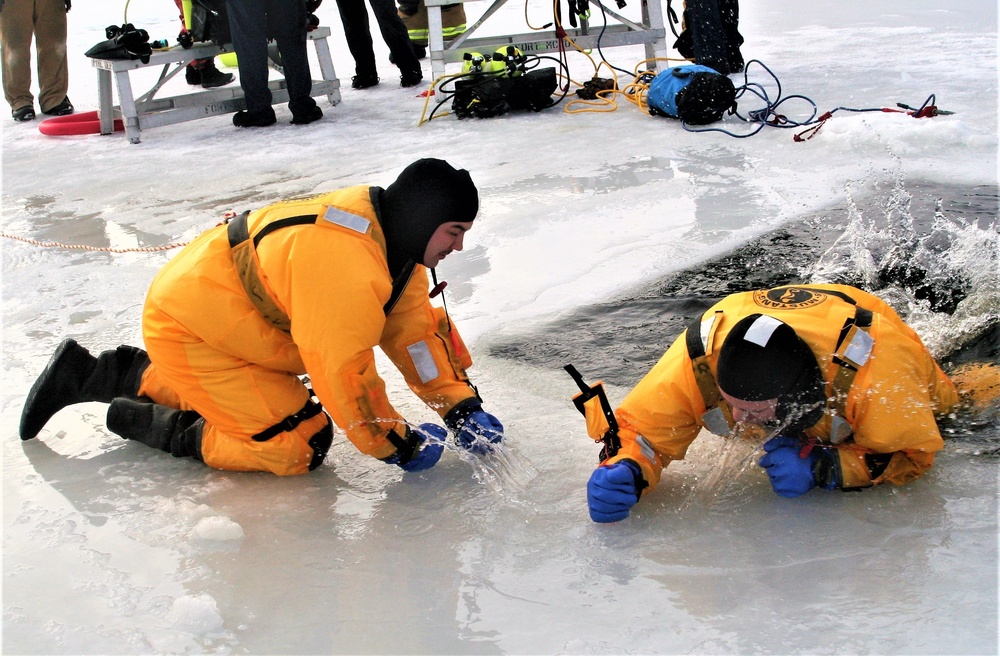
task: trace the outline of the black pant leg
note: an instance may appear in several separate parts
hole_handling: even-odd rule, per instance
[[[280,55],[284,77],[289,96],[289,108],[294,115],[302,114],[317,104],[311,96],[312,80],[307,51],[306,10],[305,0],[268,0],[268,32],[275,39]]]
[[[368,14],[363,0],[337,0],[338,9],[340,13],[348,47],[356,63],[356,74],[360,76],[377,76],[377,68],[369,26]]]
[[[266,19],[266,6],[259,0],[227,0],[227,8],[234,49],[237,55],[240,84],[244,93],[247,110],[251,112],[262,112],[270,109],[272,96],[268,84],[268,77]]]
[[[383,39],[390,50],[393,60],[401,71],[420,71],[420,65],[410,41],[408,31],[398,14],[394,0],[369,0]]]
[[[744,67],[744,60],[740,48],[744,44],[744,39],[738,29],[739,19],[739,5],[738,0],[718,0],[722,26],[726,41],[726,47],[730,74],[742,71]]]
[[[679,42],[687,39],[690,45],[690,53],[677,47],[683,56],[694,59],[695,63],[713,68],[723,74],[729,74],[729,70],[725,35],[720,18],[719,0],[686,0],[684,12],[684,31]]]

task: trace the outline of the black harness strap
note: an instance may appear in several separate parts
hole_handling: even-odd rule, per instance
[[[249,239],[248,226],[247,219],[250,212],[245,211],[229,221],[227,225],[227,234],[230,248],[234,248]]]
[[[302,409],[284,419],[276,424],[253,436],[252,439],[257,442],[264,442],[284,432],[288,432],[294,429],[303,422],[319,414],[323,411],[322,405],[310,399]]]
[[[254,237],[254,246],[257,247],[263,237],[280,228],[302,225],[315,224],[319,215],[300,215],[276,220],[263,227]]]
[[[414,262],[410,259],[402,270],[395,278],[392,283],[392,288],[390,297],[383,307],[384,314],[388,316],[402,295],[413,273],[415,266]]]
[[[263,237],[278,229],[298,225],[314,224],[318,220],[318,215],[301,215],[277,220],[267,225],[256,234],[253,239],[254,247],[258,246]],[[248,220],[249,211],[245,211],[236,217],[230,220],[227,226],[227,231],[230,247],[234,248],[245,241],[249,239]]]
[[[322,404],[309,399],[304,407],[299,411],[287,417],[280,422],[251,437],[254,441],[263,442],[271,439],[279,434],[293,430],[303,422],[323,412]],[[309,471],[316,469],[324,460],[333,440],[333,427],[328,418],[325,425],[309,438],[308,445],[314,452],[308,467]]]

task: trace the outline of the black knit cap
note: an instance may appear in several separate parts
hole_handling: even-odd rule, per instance
[[[424,158],[408,165],[390,185],[379,193],[379,216],[387,244],[390,272],[395,276],[409,260],[421,264],[428,244],[438,226],[450,222],[471,222],[476,218],[479,206],[478,191],[467,170],[455,168],[443,159]]]
[[[728,395],[744,401],[753,402],[778,399],[777,417],[781,420],[794,416],[796,427],[803,429],[816,422],[822,414],[825,398],[823,377],[813,351],[790,326],[768,315],[752,314],[739,321],[728,334],[720,351],[717,366],[717,381],[720,388]]]

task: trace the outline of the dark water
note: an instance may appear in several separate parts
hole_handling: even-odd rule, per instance
[[[838,282],[864,288],[886,298],[884,291],[905,299],[905,303],[925,303],[934,313],[952,314],[963,298],[989,290],[976,288],[977,268],[998,266],[996,260],[985,261],[976,253],[948,259],[949,251],[959,249],[961,231],[974,229],[996,236],[1000,198],[995,187],[956,188],[932,183],[908,183],[904,186],[830,209],[778,228],[723,256],[650,282],[623,296],[556,315],[532,333],[501,337],[490,344],[490,354],[546,368],[559,368],[570,362],[588,379],[600,378],[611,384],[631,387],[651,368],[683,329],[714,303],[732,293],[787,284],[814,282]],[[956,348],[940,358],[945,364],[972,361],[996,361],[1000,355],[1000,308],[993,307],[984,313],[976,333],[964,341],[955,336]],[[835,262],[847,259],[836,251],[867,249],[866,259],[874,262],[873,270]],[[910,308],[887,299],[905,318]],[[854,242],[843,240],[849,229],[856,235]]]

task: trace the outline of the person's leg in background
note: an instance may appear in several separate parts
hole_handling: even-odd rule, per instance
[[[67,34],[67,13],[65,0],[35,0],[34,28],[37,57],[39,92],[39,105],[42,112],[49,115],[64,115],[72,113],[74,109],[67,95],[69,82],[68,75]]]
[[[268,42],[266,5],[259,0],[228,0],[227,7],[233,44],[237,56],[240,84],[244,94],[246,110],[238,112],[233,116],[233,124],[239,127],[264,127],[276,123],[276,118],[271,104],[272,95],[268,85],[269,74],[267,48]]]
[[[383,40],[390,49],[391,59],[399,69],[401,74],[401,86],[406,87],[413,86],[419,83],[423,78],[420,64],[410,40],[407,28],[400,17],[394,0],[369,0],[378,24]]]
[[[305,0],[292,0],[290,7],[288,0],[267,0],[268,32],[275,40],[280,55],[282,68],[289,97],[288,106],[293,115],[292,124],[308,124],[321,118],[323,113],[311,95],[312,87],[312,78],[308,60],[306,20],[307,14]]]
[[[355,62],[355,74],[352,78],[352,88],[361,89],[377,85],[379,80],[370,29],[368,15],[364,0],[337,0],[338,9],[340,14],[348,47]]]
[[[12,115],[15,121],[26,121],[35,119],[33,103],[34,98],[31,92],[31,45],[33,37],[33,20],[34,2],[22,0],[21,2],[8,1],[0,12],[0,46],[2,46],[2,78],[5,97],[12,110]]]

